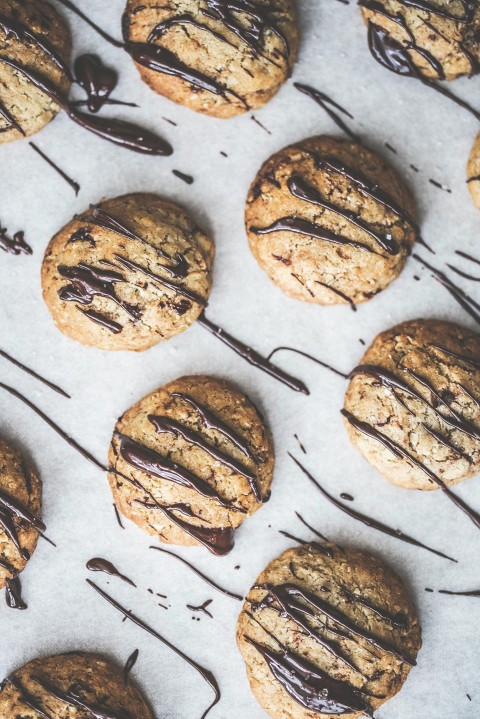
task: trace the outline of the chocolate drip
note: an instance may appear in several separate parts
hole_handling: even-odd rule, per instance
[[[326,499],[339,509],[354,519],[364,524],[369,527],[407,543],[424,549],[436,555],[453,562],[457,562],[457,560],[449,556],[422,543],[397,529],[394,529],[383,523],[355,510],[349,506],[345,505],[332,495],[328,493],[301,463],[290,453],[288,454],[297,465],[303,473],[316,487]]]
[[[467,515],[477,528],[480,528],[480,515],[449,489],[447,485],[421,462],[403,448],[373,426],[360,420],[350,413],[345,410],[340,411],[350,424],[361,433],[374,439],[379,442],[398,458],[405,459],[424,473],[433,483],[437,485],[450,500],[454,504]]]
[[[319,191],[314,187],[310,185],[299,175],[292,175],[287,182],[288,188],[291,194],[296,197],[312,204],[316,205],[333,212],[367,233],[390,255],[397,255],[400,250],[399,243],[390,236],[385,237],[376,232],[355,213],[344,210],[323,199]]]
[[[71,178],[50,158],[34,143],[30,141],[29,144],[36,153],[50,166],[70,185],[74,191],[77,196],[80,189],[81,189],[79,184]]]
[[[206,669],[157,632],[132,612],[126,609],[89,579],[86,579],[87,583],[126,618],[131,621],[142,629],[156,638],[179,656],[197,671],[212,689],[215,695],[214,700],[202,715],[201,719],[204,719],[215,705],[219,702],[221,695],[219,687],[215,677],[210,671]]]
[[[304,540],[293,534],[285,530],[279,530],[279,534],[287,538],[292,540],[302,546],[307,546],[314,549],[320,553],[332,558],[334,551],[315,541]]]
[[[5,681],[12,685],[18,692],[20,694],[21,700],[28,707],[38,714],[44,719],[54,719],[51,715],[46,713],[39,705],[37,699],[28,693],[22,685],[19,680],[14,677],[7,677]],[[1,691],[1,684],[0,686],[0,693]]]
[[[123,329],[122,325],[93,310],[84,310],[78,307],[77,306],[77,310],[81,311],[86,317],[95,323],[98,324],[112,332],[114,334],[119,334]]]
[[[97,571],[106,573],[111,576],[115,576],[134,587],[138,586],[131,580],[131,579],[119,572],[119,570],[109,561],[103,558],[96,557],[89,560],[86,565],[87,569],[91,571]]]
[[[46,527],[42,520],[40,519],[31,511],[16,499],[3,490],[0,490],[0,506],[2,510],[16,516],[20,520],[22,520],[39,532],[45,531]]]
[[[320,285],[326,288],[332,292],[337,296],[340,297],[347,302],[350,306],[351,310],[355,312],[357,311],[357,307],[353,300],[349,296],[328,284],[318,281],[320,280],[315,280],[315,283]]]
[[[217,325],[210,321],[202,311],[197,320],[199,324],[210,332],[250,364],[256,367],[297,392],[301,392],[308,395],[309,391],[305,384],[282,370],[273,364],[267,359],[254,350],[235,338]]]
[[[175,16],[157,24],[148,36],[147,41],[148,43],[152,43],[161,38],[165,33],[168,30],[176,25],[191,25],[203,31],[207,32],[220,41],[233,46],[225,37],[211,28],[207,25],[196,20],[193,16],[185,14]]]
[[[15,577],[18,572],[18,570],[10,563],[0,557],[0,567],[8,572],[10,572]]]
[[[139,653],[139,649],[135,649],[132,653],[128,658],[125,665],[124,670],[124,683],[126,684],[128,683],[129,675],[136,663],[138,659]]]
[[[173,168],[172,172],[176,177],[180,179],[187,184],[191,185],[194,181],[194,179],[191,175],[187,174]]]
[[[323,367],[331,371],[335,374],[345,379],[348,379],[349,375],[342,372],[336,369],[322,361],[307,353],[297,349],[285,346],[281,346],[274,349],[270,354],[268,358],[269,359],[274,356],[277,352],[284,351],[288,351],[299,355],[306,358]]]
[[[262,501],[261,489],[256,475],[243,465],[230,456],[208,443],[202,435],[171,418],[164,416],[149,415],[148,419],[154,426],[157,433],[169,433],[177,436],[180,435],[186,441],[201,449],[225,466],[246,478],[257,500]]]
[[[322,107],[325,111],[340,129],[355,142],[359,142],[359,137],[353,133],[343,120],[330,106],[331,106],[354,121],[354,117],[349,112],[326,94],[308,85],[295,82],[294,87],[299,91],[309,97]]]
[[[15,389],[5,384],[0,382],[0,387],[7,392],[21,401],[33,411],[72,447],[89,461],[103,471],[108,471],[107,468],[103,465],[85,449],[80,445],[69,435],[63,430],[41,410],[27,398]],[[44,526],[39,529],[42,531],[46,528]]]
[[[330,677],[314,664],[293,652],[280,644],[281,652],[276,652],[260,644],[244,634],[244,639],[256,649],[266,662],[272,674],[294,700],[307,709],[315,712],[332,715],[346,714],[352,712],[360,712],[372,717],[372,713],[362,694],[348,683],[336,680]]]
[[[24,561],[28,561],[30,555],[26,549],[22,548],[19,538],[16,524],[11,513],[8,511],[4,511],[0,503],[0,528],[6,536],[12,543]]]
[[[6,602],[9,607],[15,609],[22,610],[26,610],[28,607],[23,598],[21,592],[21,585],[19,577],[15,577],[6,581]]]
[[[62,395],[67,398],[72,398],[66,392],[57,385],[51,382],[43,377],[8,354],[3,350],[0,349],[0,356],[13,364],[19,368],[23,371],[36,379],[47,386],[54,391]]]
[[[182,557],[169,550],[154,546],[151,546],[150,548],[168,555],[175,558],[188,567],[198,576],[204,580],[207,584],[226,596],[240,601],[244,601],[242,595],[236,594],[229,591],[219,585],[204,574],[197,568]]]
[[[114,503],[113,505],[116,519],[118,524],[121,529],[123,529],[125,528],[123,524],[122,523],[120,514],[116,504]]]
[[[87,104],[90,111],[95,113],[99,111],[108,99],[111,93],[116,86],[118,81],[118,74],[113,70],[105,66],[97,55],[89,54],[83,54],[75,60],[74,68],[77,83],[84,89],[87,94],[88,98]]]
[[[8,125],[6,128],[2,128],[0,132],[4,132],[10,129],[10,126],[14,127],[21,135],[25,137],[27,135],[23,129],[6,107],[3,103],[0,102],[0,115],[7,121]]]
[[[471,365],[476,369],[480,369],[480,360],[475,359],[474,357],[470,357],[465,355],[454,352],[446,348],[436,345],[431,345],[432,348],[444,353],[445,354],[466,363]]]
[[[200,612],[205,614],[211,618],[213,618],[213,616],[209,610],[206,608],[212,603],[213,599],[208,599],[201,605],[197,606],[189,604],[186,605],[189,610],[196,613]]]
[[[464,591],[437,590],[439,591],[438,592],[442,594],[459,596],[470,597],[480,598],[480,590]]]
[[[116,436],[119,440],[119,453],[123,460],[136,469],[161,479],[169,481],[195,491],[207,498],[214,500],[224,507],[232,507],[232,502],[222,498],[220,494],[204,480],[186,468],[146,446],[138,443],[126,435],[116,432]]]
[[[19,231],[14,234],[12,239],[7,234],[7,228],[2,228],[0,224],[0,249],[4,251],[8,254],[16,255],[17,256],[21,254],[31,255],[33,252],[32,248],[24,241],[24,231]]]
[[[127,711],[122,709],[116,710],[104,705],[91,703],[82,698],[77,689],[73,687],[66,691],[62,690],[43,677],[36,675],[32,675],[31,679],[41,686],[43,690],[58,700],[81,710],[85,712],[96,719],[133,719],[132,715]]]
[[[458,304],[480,325],[480,304],[478,303],[449,279],[444,273],[429,264],[418,255],[413,253],[413,258],[415,259],[426,267],[432,272],[432,276],[441,284],[446,288],[449,293]]]
[[[159,276],[141,265],[118,254],[113,255],[118,263],[126,268],[140,273],[150,278],[156,283],[164,286],[171,290],[180,294],[201,306],[206,306],[207,302],[197,294],[184,287]]]

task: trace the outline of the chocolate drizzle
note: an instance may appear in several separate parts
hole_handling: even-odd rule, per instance
[[[428,263],[417,254],[413,254],[413,258],[429,269],[435,279],[446,288],[449,293],[458,304],[480,325],[480,304],[477,302],[448,278],[445,274]]]
[[[15,255],[17,256],[21,254],[31,255],[33,252],[32,248],[28,245],[24,239],[24,231],[17,231],[12,238],[7,235],[7,228],[2,228],[0,224],[0,249],[9,254]]]
[[[439,590],[437,591],[442,594],[459,596],[468,597],[480,598],[480,590],[462,591]]]
[[[6,581],[6,592],[5,596],[8,607],[15,609],[22,610],[26,610],[28,607],[23,598],[21,592],[21,583],[19,577],[14,577]]]
[[[214,700],[202,715],[201,719],[204,719],[215,705],[219,702],[221,696],[218,684],[213,674],[187,655],[130,611],[121,606],[119,603],[90,580],[86,579],[87,583],[127,619],[128,619],[164,644],[179,656],[197,671],[212,689],[215,695]]]
[[[111,576],[114,576],[120,579],[134,587],[138,586],[131,580],[131,579],[123,574],[109,561],[103,558],[96,557],[89,560],[86,565],[87,569],[91,571],[99,572],[103,572]]]
[[[282,346],[276,348],[272,351],[268,357],[270,360],[277,352],[284,351],[288,351],[299,355],[306,358],[323,367],[329,370],[335,374],[347,380],[349,375],[342,372],[334,368],[328,364],[309,354],[300,350],[290,347]]]
[[[32,675],[31,679],[41,686],[43,690],[61,702],[68,704],[87,713],[95,719],[134,719],[130,713],[123,709],[115,710],[103,704],[103,702],[98,704],[89,702],[84,699],[75,685],[68,690],[64,691],[50,682],[51,681],[39,675]]]
[[[203,613],[210,617],[211,618],[213,618],[213,616],[209,610],[206,608],[212,603],[213,599],[208,599],[202,604],[198,606],[197,606],[189,604],[186,605],[188,609],[195,613]]]
[[[124,683],[126,684],[128,683],[129,675],[136,663],[138,659],[139,653],[139,649],[135,649],[132,653],[128,658],[125,665],[124,670]]]
[[[79,184],[71,178],[50,158],[33,142],[30,141],[29,144],[36,153],[51,167],[61,176],[74,191],[77,196],[81,188]]]
[[[89,54],[83,54],[75,60],[74,68],[77,83],[84,89],[87,94],[88,98],[87,104],[90,111],[95,113],[99,111],[109,98],[111,93],[116,86],[118,81],[118,74],[113,70],[105,66],[97,55]]]
[[[457,562],[457,560],[445,554],[422,543],[397,529],[394,529],[383,523],[355,510],[339,501],[337,498],[327,492],[306,468],[290,453],[288,453],[291,458],[297,465],[303,473],[314,485],[326,499],[339,509],[354,519],[364,524],[369,527],[407,543],[424,549],[436,555],[453,562]]]
[[[0,349],[0,356],[2,357],[16,366],[26,373],[33,377],[37,380],[49,387],[49,388],[67,398],[72,398],[64,390],[57,385],[51,382],[40,375],[30,368],[26,366],[4,351],[5,350]]]
[[[320,105],[341,130],[354,141],[359,142],[359,137],[355,134],[354,134],[335,110],[339,110],[338,111],[352,120],[354,119],[353,115],[326,94],[310,86],[295,81],[294,86],[297,90],[306,95]]]

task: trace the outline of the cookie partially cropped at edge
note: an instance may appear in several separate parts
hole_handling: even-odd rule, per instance
[[[480,7],[475,0],[418,0],[414,2],[410,0],[358,0],[364,18],[369,27],[369,42],[372,53],[379,62],[393,68],[396,62],[394,49],[389,46],[398,44],[403,47],[412,64],[413,72],[428,79],[441,80],[452,80],[463,75],[472,75],[480,72]],[[398,60],[398,72],[405,75],[405,68],[401,69],[402,61]]]
[[[42,91],[17,69],[8,64],[5,59],[11,60],[22,67],[39,75],[55,87],[60,94],[67,95],[71,84],[71,74],[68,66],[71,53],[71,35],[67,25],[51,4],[42,0],[2,0],[0,11],[0,144],[32,135],[41,129],[56,116],[60,108],[54,100]]]
[[[249,244],[254,256],[273,282],[292,298],[323,305],[346,304],[354,305],[368,300],[385,288],[401,273],[418,233],[413,199],[397,172],[380,156],[360,144],[327,136],[317,136],[284,148],[264,163],[250,189],[247,200],[245,218]]]
[[[296,58],[299,39],[295,0],[190,0],[183,2],[176,0],[164,5],[153,0],[128,0],[123,17],[123,32],[127,50],[133,58],[143,80],[154,90],[167,98],[201,113],[221,118],[227,118],[261,106],[270,100],[289,76]]]
[[[467,166],[467,184],[474,204],[480,209],[480,132],[476,138],[470,154]]]
[[[214,244],[182,207],[151,193],[136,193],[101,202],[73,219],[53,237],[46,250],[42,268],[42,283],[44,300],[58,327],[64,334],[82,343],[108,350],[144,350],[185,330],[195,321],[206,305],[211,287],[211,273],[214,255]]]
[[[143,529],[166,543],[184,545],[202,544],[216,554],[226,554],[233,546],[233,530],[268,500],[273,475],[274,457],[271,437],[258,410],[244,394],[225,381],[200,375],[181,377],[149,394],[124,413],[116,425],[109,454],[110,472],[108,476],[115,503],[121,512]]]
[[[140,693],[131,683],[125,683],[123,669],[100,655],[91,653],[76,652],[62,654],[34,659],[7,677],[0,686],[0,714],[3,719],[18,719],[22,717],[49,717],[49,719],[66,719],[66,717],[101,717],[115,719],[127,719],[131,717],[137,719],[153,719],[153,715],[145,700]]]
[[[19,452],[4,441],[0,439],[0,589],[4,588],[10,579],[14,579],[25,567],[36,547],[39,534],[38,528],[45,527],[40,519],[42,490],[41,482],[35,470],[24,460]]]
[[[264,710],[274,719],[332,719],[339,715],[347,719],[373,715],[373,711],[400,690],[416,660],[421,644],[421,632],[415,610],[401,581],[391,569],[370,554],[328,543],[312,544],[287,550],[265,568],[248,594],[237,624],[237,642],[245,663],[251,689]]]
[[[387,479],[393,483],[410,489],[433,490],[440,484],[453,485],[480,472],[480,335],[450,322],[422,319],[402,323],[378,335],[353,372],[345,397],[343,414],[350,439],[368,461]]]

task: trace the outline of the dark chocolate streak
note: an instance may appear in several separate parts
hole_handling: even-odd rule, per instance
[[[131,580],[131,579],[123,574],[109,561],[103,558],[96,557],[89,560],[85,567],[91,571],[97,571],[106,573],[111,576],[114,576],[120,579],[134,587],[138,586]]]
[[[477,528],[480,528],[480,514],[463,501],[462,499],[452,492],[444,482],[420,461],[414,457],[403,448],[373,426],[360,420],[350,413],[345,410],[340,411],[350,424],[361,433],[374,439],[380,443],[398,458],[405,459],[417,468],[424,472],[429,479],[441,489],[441,490],[450,500],[454,504],[467,515]]]
[[[442,594],[459,596],[470,597],[480,598],[480,590],[462,591],[440,590],[437,591]]]
[[[331,106],[346,116],[353,120],[355,118],[348,111],[324,93],[310,86],[295,81],[294,86],[297,90],[306,95],[320,105],[341,130],[354,141],[359,141],[359,137],[353,133],[343,120],[330,106]]]
[[[306,477],[312,482],[325,498],[346,514],[369,527],[407,543],[424,549],[436,555],[453,562],[457,562],[457,560],[449,556],[422,543],[399,530],[394,529],[383,523],[355,510],[339,501],[337,498],[327,492],[306,468],[290,453],[288,453],[291,458],[297,465]]]
[[[139,653],[139,649],[135,649],[132,653],[128,658],[125,665],[124,670],[124,683],[126,684],[128,683],[129,675],[136,663],[138,659]]]
[[[284,351],[288,351],[299,355],[304,357],[325,368],[331,371],[342,378],[347,379],[349,375],[340,371],[336,369],[324,362],[307,353],[300,350],[294,348],[281,346],[276,348],[272,351],[268,357],[270,360],[277,352]]]
[[[202,604],[197,606],[189,604],[186,605],[188,609],[195,613],[203,613],[207,615],[211,618],[213,618],[213,616],[209,610],[206,608],[212,603],[213,599],[208,599]]]
[[[449,356],[466,363],[472,366],[477,369],[480,369],[480,360],[476,359],[472,357],[454,352],[446,348],[436,345],[431,345],[431,347]]]
[[[116,504],[114,503],[113,502],[114,511],[117,522],[120,528],[123,529],[125,528],[123,524],[122,523],[120,514]]]
[[[163,278],[152,272],[147,268],[132,261],[116,253],[114,256],[118,263],[126,268],[140,273],[148,277],[154,281],[154,283],[160,284],[180,294],[201,306],[206,306],[207,302],[201,297],[192,291],[167,279]]]
[[[84,310],[81,308],[77,307],[77,310],[81,311],[86,317],[95,323],[98,324],[112,332],[114,334],[119,334],[123,329],[122,325],[116,322],[93,310]]]
[[[19,231],[14,234],[12,239],[7,234],[7,228],[2,228],[0,224],[0,249],[4,251],[8,254],[16,255],[17,256],[21,254],[31,255],[33,252],[32,248],[24,241],[24,231]]]
[[[13,677],[7,677],[5,681],[12,685],[19,693],[21,697],[22,702],[28,707],[45,719],[53,719],[52,715],[46,713],[39,705],[37,699],[27,692],[21,683],[17,678]],[[1,686],[0,689],[1,692]]]
[[[14,609],[22,610],[26,610],[28,607],[23,598],[21,592],[21,583],[19,577],[15,577],[6,581],[6,593],[5,595],[7,606]]]
[[[62,388],[46,379],[8,354],[3,350],[0,349],[0,356],[2,357],[16,366],[26,373],[33,377],[50,388],[51,389],[56,392],[67,398],[72,398]]]
[[[41,686],[43,690],[47,692],[58,700],[75,707],[85,712],[96,719],[134,719],[128,711],[122,709],[116,710],[102,704],[94,704],[82,699],[73,687],[66,691],[62,690],[43,677],[36,675],[32,675],[31,679]]]
[[[25,137],[26,133],[6,107],[0,101],[0,115],[8,122],[8,127],[2,128],[1,132],[4,132],[10,129],[10,126],[14,127],[17,131],[21,133],[21,135]]]
[[[36,153],[51,167],[61,176],[74,191],[77,196],[80,189],[81,189],[79,184],[71,178],[50,158],[37,146],[34,142],[30,141],[29,144]]]
[[[301,392],[308,395],[309,391],[305,384],[279,368],[257,352],[232,336],[220,327],[209,320],[202,311],[196,322],[206,329],[219,339],[250,364],[256,367],[297,392]]]
[[[250,226],[250,231],[257,235],[264,235],[282,231],[286,231],[310,237],[342,246],[347,245],[372,253],[371,248],[364,244],[339,235],[316,223],[300,217],[292,216],[286,216],[280,218],[268,226],[263,228]]]
[[[182,557],[169,550],[160,547],[152,546],[150,548],[168,555],[174,557],[192,570],[196,574],[200,577],[210,586],[226,596],[235,599],[239,601],[243,601],[243,596],[229,591],[219,585],[204,574],[197,568]]]
[[[77,83],[86,91],[88,99],[87,101],[88,109],[92,112],[98,112],[107,101],[111,93],[116,86],[118,81],[118,74],[113,70],[105,66],[97,55],[89,54],[84,54],[75,59],[74,70]]]
[[[119,603],[90,580],[86,579],[87,583],[126,618],[156,638],[179,656],[197,671],[212,689],[215,695],[214,700],[202,715],[201,719],[205,719],[209,712],[219,701],[221,696],[219,686],[213,673],[206,669],[174,645],[139,618],[132,612],[122,607]]]

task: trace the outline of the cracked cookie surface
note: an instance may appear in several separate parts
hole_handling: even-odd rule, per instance
[[[351,440],[369,462],[386,478],[395,484],[412,489],[430,490],[438,488],[436,478],[446,485],[454,485],[480,471],[480,336],[453,323],[431,320],[416,320],[400,324],[382,333],[376,338],[352,373],[344,404],[345,423]]]
[[[226,118],[259,107],[267,102],[279,89],[289,75],[297,55],[298,35],[295,0],[277,0],[273,3],[269,0],[176,0],[164,5],[152,0],[128,0],[123,19],[123,32],[128,51],[135,61],[142,78],[153,90],[178,103],[205,114]]]
[[[60,94],[67,95],[72,81],[68,67],[71,51],[71,38],[69,29],[63,20],[50,3],[40,0],[2,0],[0,11],[0,144],[34,134],[54,118],[60,109],[57,103],[28,79],[20,70],[9,65],[5,60],[10,60],[29,71],[33,71],[53,85]]]
[[[202,544],[217,554],[224,554],[233,547],[233,530],[268,500],[273,475],[274,457],[271,437],[258,410],[245,395],[225,381],[200,375],[179,378],[148,395],[124,413],[116,424],[109,455],[109,480],[115,502],[122,513],[146,531],[157,536],[163,542],[184,545]]]
[[[378,155],[357,143],[319,135],[283,149],[264,163],[249,191],[245,215],[247,233],[252,253],[273,282],[292,298],[323,305],[349,304],[354,308],[357,303],[366,301],[381,291],[400,274],[417,235],[413,200],[398,174]]]
[[[139,691],[129,683],[125,683],[123,669],[114,664],[100,655],[80,652],[71,652],[32,660],[6,678],[0,686],[0,715],[5,719],[44,717],[51,719],[89,719],[93,717],[115,719],[153,719],[153,714]]]
[[[205,306],[211,289],[211,272],[214,254],[214,243],[195,223],[183,208],[154,194],[136,193],[101,202],[71,221],[54,236],[47,248],[42,267],[42,283],[44,299],[59,329],[68,336],[84,344],[110,350],[144,350],[185,330],[195,321]]]
[[[392,570],[372,555],[330,543],[314,543],[285,551],[265,568],[248,594],[237,624],[237,642],[245,662],[251,689],[266,712],[275,719],[333,719],[340,714],[347,719],[368,715],[400,690],[414,664],[421,645],[421,632],[414,608],[401,581]]]

